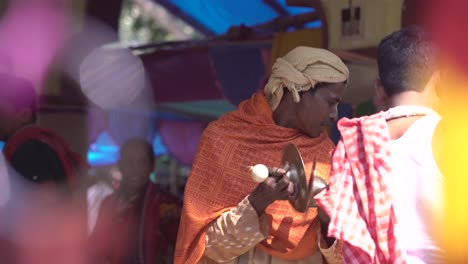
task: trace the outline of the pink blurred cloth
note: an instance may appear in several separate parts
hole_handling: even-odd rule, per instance
[[[0,67],[29,80],[37,87],[42,86],[50,65],[56,56],[59,50],[64,44],[69,24],[69,15],[68,13],[71,9],[68,0],[57,1],[55,0],[37,0],[33,1],[23,0],[10,1],[10,5],[5,14],[0,22],[0,54],[5,54],[0,57]]]

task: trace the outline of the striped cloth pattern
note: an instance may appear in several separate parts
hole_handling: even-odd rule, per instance
[[[370,116],[352,119],[343,118],[338,124],[342,137],[333,154],[333,166],[328,188],[315,197],[318,203],[331,217],[328,235],[343,241],[343,263],[405,263],[406,252],[398,242],[395,234],[397,222],[392,203],[391,193],[386,182],[391,176],[391,169],[389,165],[390,153],[390,138],[384,112]]]

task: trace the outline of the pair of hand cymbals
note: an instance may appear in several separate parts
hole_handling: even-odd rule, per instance
[[[294,200],[290,201],[292,206],[299,212],[305,212],[308,207],[316,207],[316,205],[313,196],[325,188],[327,184],[321,178],[315,177],[316,161],[315,159],[314,162],[311,177],[308,185],[307,182],[303,160],[297,148],[294,144],[289,144],[284,150],[282,160],[282,166],[289,164],[289,169],[286,175],[290,177],[290,180],[294,183],[297,194]],[[258,163],[257,165],[250,167],[251,175],[252,179],[258,182],[263,182],[269,175],[267,166]]]

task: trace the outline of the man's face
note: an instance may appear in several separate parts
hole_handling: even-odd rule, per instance
[[[125,188],[135,189],[139,189],[145,185],[149,181],[149,176],[153,169],[153,160],[145,149],[137,146],[132,146],[123,151],[119,163],[119,168],[122,173],[122,181],[121,186]]]
[[[298,129],[311,137],[318,137],[322,132],[325,126],[327,126],[336,121],[338,117],[338,112],[337,107],[345,91],[346,83],[324,83],[302,94],[301,100],[298,104],[297,109]]]

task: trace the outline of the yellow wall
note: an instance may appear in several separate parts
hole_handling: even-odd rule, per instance
[[[403,0],[351,0],[353,7],[361,7],[361,19],[359,27],[361,34],[356,36],[342,36],[342,30],[341,13],[344,8],[349,8],[349,0],[322,0],[322,5],[328,21],[329,39],[329,48],[334,49],[352,49],[376,46],[383,37],[401,28]]]
[[[298,46],[306,46],[315,47],[319,48],[322,47],[322,29],[304,29],[291,32],[287,32],[279,33],[274,36],[271,54],[270,69],[277,57],[282,57],[291,50]]]

